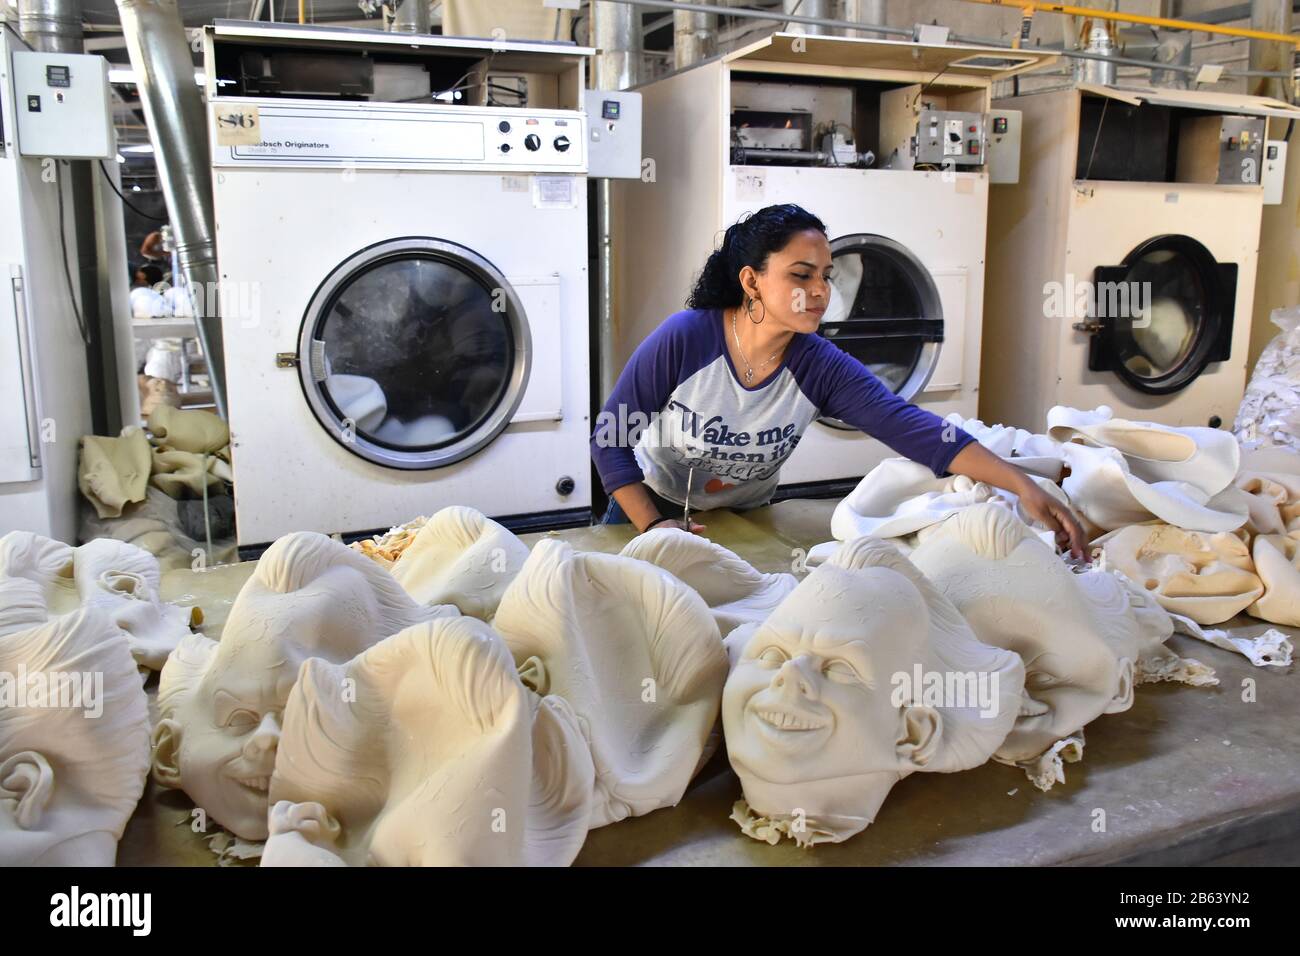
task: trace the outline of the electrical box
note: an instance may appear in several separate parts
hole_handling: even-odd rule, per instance
[[[920,110],[916,135],[916,163],[938,166],[983,166],[985,159],[984,115],[980,113],[939,110]]]
[[[1184,119],[1178,130],[1177,180],[1181,182],[1208,183],[1224,185],[1258,185],[1261,181],[1262,167],[1265,160],[1265,120],[1261,118],[1212,114]]]
[[[640,93],[623,91],[588,90],[583,93],[588,120],[589,137],[588,150],[588,178],[616,178],[639,179],[641,175],[642,110]]]
[[[19,153],[26,156],[74,159],[107,159],[115,155],[107,60],[96,55],[15,51],[12,56]]]
[[[987,170],[991,184],[1014,184],[1019,182],[1022,120],[1022,112],[1017,110],[993,110],[987,117]]]
[[[1262,179],[1264,190],[1263,205],[1281,205],[1283,198],[1287,157],[1287,142],[1283,140],[1269,140],[1265,143]]]

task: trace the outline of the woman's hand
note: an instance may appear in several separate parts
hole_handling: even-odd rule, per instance
[[[1030,480],[1027,485],[1018,491],[1021,507],[1033,520],[1054,532],[1057,545],[1063,550],[1067,548],[1075,559],[1083,559],[1086,536],[1080,523],[1068,506],[1051,495]]]
[[[1063,549],[1068,548],[1073,557],[1083,560],[1086,537],[1084,530],[1070,508],[1043,490],[1027,472],[997,456],[973,440],[959,451],[949,465],[949,472],[963,475],[1008,491],[1018,496],[1023,509],[1033,520],[1054,532],[1058,546]]]
[[[689,523],[689,528],[686,521],[682,519],[669,519],[654,523],[652,527],[646,529],[647,531],[665,528],[674,528],[691,532],[692,533],[699,533],[705,530],[707,526],[691,521]]]

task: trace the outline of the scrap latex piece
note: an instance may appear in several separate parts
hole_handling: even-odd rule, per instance
[[[428,521],[428,517],[420,516],[403,524],[392,528],[386,533],[353,542],[349,546],[389,570],[414,540],[418,532]]]
[[[1235,486],[1248,496],[1249,517],[1244,529],[1251,535],[1261,534],[1272,535],[1300,532],[1300,474],[1251,471],[1243,469],[1234,482]]]
[[[1247,608],[1247,613],[1271,623],[1300,628],[1300,530],[1289,535],[1275,534],[1259,534],[1254,539],[1251,551],[1256,573],[1263,584],[1264,592],[1258,600]]]
[[[98,608],[78,608],[67,614],[51,614],[45,602],[46,589],[66,567],[71,548],[35,535],[14,531],[0,540],[0,866],[113,866],[120,837],[143,792],[149,763],[149,722],[147,700],[136,666],[117,626]]]
[[[262,859],[262,866],[330,866],[569,865],[585,841],[593,796],[594,768],[576,717],[560,697],[535,695],[521,683],[507,647],[487,624],[467,616],[420,623],[384,640],[341,666],[314,657],[306,662],[289,699],[271,787],[270,835]],[[355,687],[355,694],[339,694],[340,687]]]
[[[1102,715],[1130,709],[1139,672],[1173,674],[1175,667],[1145,662],[1177,656],[1163,646],[1174,629],[1168,615],[1146,604],[1144,596],[1130,593],[1121,580],[1102,572],[1075,575],[1028,527],[1006,511],[986,505],[966,510],[948,521],[913,552],[912,561],[956,607],[982,642],[1017,653],[1025,663],[1024,694],[1014,726],[996,753],[1000,761],[1025,766]]]
[[[593,828],[677,803],[697,768],[717,716],[727,663],[717,625],[702,597],[671,574],[648,563],[623,556],[576,552],[562,540],[540,540],[501,600],[493,625],[506,641],[525,684],[539,695],[558,695],[572,708],[590,745],[596,776],[591,822]]]
[[[1157,518],[1176,527],[1203,532],[1227,532],[1243,526],[1250,511],[1246,495],[1231,485],[1240,463],[1240,451],[1232,434],[1209,428],[1176,428],[1114,418],[1110,408],[1103,405],[1091,413],[1058,405],[1048,412],[1049,436],[1063,442],[1060,448],[1071,470],[1062,485],[1072,504],[1096,527],[1108,531]]]
[[[1085,743],[1084,732],[1080,731],[1058,741],[1049,749],[1036,757],[1021,761],[1010,761],[995,754],[995,758],[999,762],[1018,767],[1023,770],[1035,787],[1044,792],[1049,791],[1056,783],[1065,784],[1064,763],[1075,763],[1082,760]]]
[[[866,535],[881,538],[899,537],[911,534],[938,523],[962,509],[996,499],[1005,507],[1014,509],[1026,520],[1030,520],[1019,508],[1018,498],[1013,494],[963,476],[936,478],[927,466],[904,458],[891,458],[882,462],[862,479],[852,492],[837,505],[832,515],[831,530],[836,541],[848,541]],[[1066,502],[1065,494],[1051,480],[1035,477],[1035,483],[1062,502]]]
[[[507,529],[472,508],[453,506],[441,510],[424,523],[390,568],[392,575],[418,604],[453,604],[464,614],[486,620],[491,620],[506,589],[528,557],[528,547]]]
[[[191,497],[198,498],[203,496],[205,483],[211,495],[223,491],[223,481],[229,481],[233,477],[226,462],[215,456],[176,450],[168,451],[155,451],[153,455],[153,473],[149,483],[173,498]]]
[[[199,560],[206,566],[239,561],[237,548],[232,538],[215,540],[209,553],[205,542],[197,541],[187,536],[180,524],[177,500],[151,485],[144,501],[126,506],[120,518],[99,519],[88,510],[83,511],[79,534],[79,540],[93,540],[97,538],[111,538],[135,545],[155,556],[162,570],[193,569]]]
[[[1234,431],[1245,448],[1284,449],[1291,452],[1300,452],[1300,306],[1275,309],[1269,319],[1281,331],[1265,346],[1254,367],[1234,423]]]
[[[182,640],[163,668],[158,689],[159,721],[154,731],[153,777],[160,786],[182,789],[215,821],[244,839],[261,840],[267,837],[267,792],[280,736],[283,711],[302,662],[311,656],[339,664],[385,637],[422,621],[456,614],[454,607],[418,607],[386,571],[348,547],[316,532],[298,532],[279,538],[263,555],[233,604],[219,644],[196,634]]]
[[[182,410],[165,404],[155,407],[148,419],[148,428],[160,448],[201,454],[215,454],[230,444],[230,433],[227,424],[218,416],[205,410]]]
[[[739,815],[743,833],[768,841],[787,835],[802,846],[846,840],[870,825],[893,784],[914,771],[951,772],[983,764],[1002,744],[1016,719],[1023,690],[1024,668],[1019,655],[981,643],[951,603],[887,541],[866,537],[844,544],[829,561],[813,570],[762,624],[741,625],[726,638],[731,667],[723,695],[722,714],[729,759],[742,784],[746,808]]]
[[[1227,487],[1236,476],[1240,463],[1240,450],[1235,437],[1228,431],[1205,427],[1175,427],[1115,418],[1111,407],[1103,405],[1092,411],[1085,411],[1057,405],[1048,412],[1048,435],[1061,443],[1077,443],[1096,448],[1113,448],[1125,457],[1134,476],[1148,483],[1169,481],[1190,483],[1210,496]]]
[[[957,413],[950,413],[944,420],[972,435],[982,445],[1000,457],[1035,475],[1056,482],[1060,480],[1064,461],[1058,442],[1045,435],[1036,435],[1024,429],[999,424],[987,425],[979,419],[964,419]]]
[[[1166,524],[1146,524],[1126,527],[1105,535],[1094,542],[1105,568],[1118,571],[1148,592],[1169,612],[1186,616],[1201,624],[1212,625],[1228,620],[1257,601],[1264,594],[1264,584],[1256,573],[1249,548],[1239,536],[1225,533],[1209,534],[1183,530]]]
[[[710,608],[721,633],[727,633],[741,624],[763,621],[795,587],[798,581],[791,573],[761,573],[733,552],[698,535],[679,529],[662,528],[649,531],[633,539],[621,552],[622,556],[646,561],[665,570],[697,592]]]
[[[1220,629],[1204,628],[1191,618],[1177,614],[1171,614],[1177,632],[1206,642],[1226,650],[1241,654],[1249,659],[1255,666],[1288,667],[1292,664],[1293,645],[1289,637],[1277,629],[1269,629],[1256,637],[1236,636]]]
[[[120,516],[126,503],[143,501],[152,468],[152,449],[143,431],[138,427],[131,426],[124,429],[118,438],[90,435],[82,437],[78,477],[78,486],[81,493],[91,502],[100,518]]]

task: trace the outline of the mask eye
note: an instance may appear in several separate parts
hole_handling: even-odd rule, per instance
[[[840,683],[847,683],[860,682],[860,678],[854,668],[844,660],[830,659],[823,664],[822,672],[827,678]]]
[[[256,714],[248,710],[242,709],[231,713],[225,724],[226,729],[238,734],[246,734],[254,730],[260,722]]]
[[[770,646],[763,651],[757,656],[756,660],[765,665],[771,667],[778,667],[785,663],[789,658],[783,651],[776,647]]]

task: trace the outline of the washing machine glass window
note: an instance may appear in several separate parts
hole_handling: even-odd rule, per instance
[[[1092,370],[1111,370],[1138,390],[1161,395],[1184,388],[1211,362],[1229,358],[1237,265],[1217,263],[1203,245],[1187,236],[1163,236],[1147,241],[1130,253],[1121,266],[1097,268],[1094,297],[1099,330],[1094,336],[1089,365]]]
[[[486,447],[502,432],[518,407],[527,384],[531,343],[526,318],[515,292],[490,262],[467,248],[440,239],[397,239],[361,251],[337,267],[319,288],[307,310],[300,340],[299,370],[309,405],[327,432],[350,452],[378,464],[401,469],[429,469],[450,465]]]
[[[943,339],[943,315],[938,290],[929,272],[906,247],[883,236],[856,233],[831,241],[833,260],[831,301],[822,319],[820,334],[862,362],[894,392],[909,400],[923,388],[935,369]],[[849,428],[837,419],[823,418],[823,423],[836,427]]]

